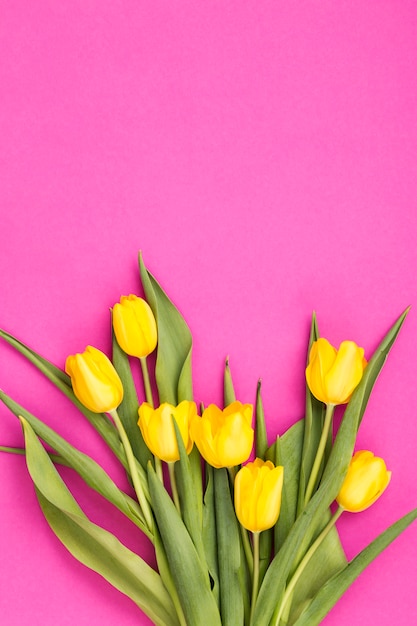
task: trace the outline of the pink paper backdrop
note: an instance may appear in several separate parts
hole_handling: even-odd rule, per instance
[[[145,261],[186,316],[195,338],[194,365],[196,398],[202,402],[220,401],[223,360],[228,353],[240,399],[253,402],[257,378],[261,375],[271,438],[302,416],[305,350],[312,309],[317,311],[321,333],[335,343],[349,337],[365,347],[368,356],[396,317],[410,304],[416,306],[417,5],[413,0],[292,2],[270,1],[178,2],[138,0],[4,1],[0,2],[1,167],[0,282],[0,324],[62,367],[67,354],[83,350],[87,342],[109,351],[109,309],[122,293],[138,292],[137,251],[142,248]],[[23,458],[0,454],[0,612],[2,624],[120,626],[149,623],[129,600],[75,561],[50,531],[38,507]],[[357,442],[384,457],[394,476],[388,491],[373,508],[357,516],[345,514],[338,526],[350,558],[398,517],[417,505],[416,313],[414,308],[378,381]],[[417,529],[415,525],[400,537],[358,580],[325,620],[326,626],[416,624]],[[0,387],[84,450],[99,459],[122,486],[125,480],[93,432],[75,410],[4,344],[0,346]],[[123,541],[149,558],[150,548],[112,509],[87,491],[69,470],[63,472],[93,520],[117,532]],[[0,406],[0,443],[22,445],[19,423]]]

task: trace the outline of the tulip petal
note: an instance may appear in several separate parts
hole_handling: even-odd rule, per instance
[[[332,367],[335,361],[337,354],[336,350],[325,338],[319,338],[313,344],[310,352],[309,363],[306,369],[306,377],[309,388],[315,397],[324,403],[328,403],[327,393],[324,381],[326,375]]]
[[[344,341],[341,344],[333,365],[325,376],[325,386],[328,402],[335,404],[343,404],[348,401],[353,391],[359,383],[363,374],[363,368],[364,350],[351,341]]]

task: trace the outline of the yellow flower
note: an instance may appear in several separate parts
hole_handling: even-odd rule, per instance
[[[177,461],[180,458],[176,436],[172,418],[174,418],[181,434],[187,454],[189,454],[193,446],[193,442],[189,433],[189,428],[190,420],[197,414],[196,403],[188,401],[182,401],[178,406],[174,406],[168,403],[163,403],[156,409],[146,402],[139,407],[139,417],[138,424],[144,440],[146,444],[153,454],[162,460],[169,463]]]
[[[90,410],[97,413],[110,412],[116,409],[120,404],[123,398],[123,390],[122,383],[114,367],[106,355],[99,350],[91,346],[87,346],[84,352],[69,356],[66,361],[65,369],[66,373],[70,376],[74,393],[80,402]]]
[[[223,410],[212,404],[205,409],[201,418],[197,416],[191,421],[191,436],[205,460],[211,465],[217,468],[224,467],[231,467],[242,463],[248,459],[252,449],[254,434],[251,424],[253,408],[251,404],[245,404],[235,401]]]
[[[147,356],[155,349],[157,342],[157,328],[155,319],[152,310],[146,301],[132,294],[128,296],[122,296],[119,303],[115,304],[113,310],[113,326],[117,342],[125,353],[131,356],[142,358]]]
[[[282,466],[275,467],[271,461],[266,461],[256,458],[254,462],[248,463],[237,472],[235,479],[235,511],[241,525],[252,532],[259,532],[270,528],[276,524],[280,513],[284,471]]]
[[[324,403],[333,405],[344,404],[348,402],[352,393],[361,380],[366,363],[364,356],[364,350],[351,341],[343,341],[337,351],[325,338],[319,338],[312,346],[309,357],[309,363],[306,369],[306,379],[311,392],[316,398]]]
[[[351,460],[345,479],[337,498],[338,504],[345,510],[351,512],[359,512],[364,510],[373,504],[382,494],[390,482],[391,472],[387,470],[384,460],[374,456],[372,452],[366,451],[359,451],[354,454]]]

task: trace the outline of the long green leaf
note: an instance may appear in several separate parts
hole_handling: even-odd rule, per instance
[[[126,469],[128,466],[124,450],[117,433],[116,429],[109,419],[104,415],[91,412],[78,401],[73,392],[69,376],[57,367],[23,343],[18,340],[10,334],[0,329],[0,335],[4,340],[21,354],[39,370],[63,393],[67,396],[70,400],[88,420],[104,440],[115,455]]]
[[[152,504],[158,526],[171,572],[187,623],[191,625],[204,624],[210,624],[210,626],[221,626],[220,617],[215,599],[210,589],[207,573],[203,568],[198,554],[189,534],[172,501],[155,472],[151,464],[148,464],[148,478]]]
[[[199,555],[203,567],[207,569],[207,564],[205,558],[205,553],[202,535],[202,508],[201,495],[195,488],[194,477],[189,457],[186,452],[182,437],[176,422],[173,420],[180,455],[180,459],[175,464],[174,470],[179,494],[182,518]],[[202,479],[200,470],[200,484]]]
[[[233,382],[229,362],[229,358],[227,358],[225,364],[223,382],[223,390],[224,406],[226,407],[232,403],[236,400],[236,396]]]
[[[242,552],[240,531],[234,510],[227,471],[224,467],[214,471],[214,487],[218,565],[220,585],[220,607],[222,622],[222,626],[241,626],[244,622],[246,590],[242,587],[243,579],[243,569],[246,565],[242,557]]]
[[[347,560],[340,541],[339,534],[334,526],[317,550],[306,567],[297,583],[295,591],[292,600],[290,616],[288,622],[291,626],[301,611],[311,600],[320,588],[336,573],[342,570],[347,565]],[[329,520],[331,515],[330,510],[323,518],[323,528]]]
[[[299,476],[298,493],[297,514],[299,515],[304,505],[304,499],[306,487],[309,478],[316,454],[322,430],[324,415],[324,404],[317,400],[312,394],[306,384],[306,396],[303,445]],[[307,354],[307,364],[312,345],[319,337],[319,332],[315,313],[313,313],[310,332]]]
[[[159,575],[137,555],[128,549],[112,534],[89,521],[67,488],[30,425],[25,419],[21,419],[25,436],[27,466],[35,487],[42,510],[53,531],[74,557],[91,569],[97,572],[120,591],[129,597],[159,626],[178,626],[173,606]]]
[[[268,626],[274,611],[277,598],[281,598],[288,576],[296,563],[305,551],[318,527],[324,518],[326,511],[337,495],[351,459],[359,423],[363,415],[371,390],[406,317],[407,310],[394,324],[383,339],[365,369],[363,378],[354,392],[346,410],[319,488],[301,515],[297,519],[281,549],[272,562],[264,578],[258,597],[254,613],[254,623],[258,626]]]
[[[57,452],[66,464],[73,468],[90,487],[100,494],[115,506],[151,538],[151,535],[143,521],[142,513],[136,501],[119,489],[103,468],[90,457],[75,448],[53,430],[0,390],[0,400],[18,417],[24,417],[37,435]]]
[[[187,324],[182,316],[156,280],[146,268],[141,255],[139,255],[139,264],[141,279],[148,303],[151,307],[157,322],[158,332],[158,344],[155,374],[160,402],[167,402],[176,405],[183,400],[193,400],[191,361],[192,341],[191,334]]]
[[[212,590],[218,604],[219,604],[219,579],[217,551],[217,539],[216,526],[215,509],[216,505],[215,501],[214,482],[214,468],[206,463],[205,468],[206,486],[204,494],[203,515],[203,539],[206,557],[206,561],[208,565],[210,575],[212,582]]]
[[[417,518],[417,508],[416,508],[397,521],[381,534],[349,563],[342,571],[331,578],[327,583],[323,585],[309,605],[295,622],[293,626],[315,626],[319,624],[348,588],[370,563]]]
[[[275,548],[276,552],[283,544],[297,517],[297,503],[298,487],[304,428],[304,420],[300,420],[284,433],[268,451],[268,456],[275,464],[284,466],[284,483],[280,516],[275,528]],[[292,600],[290,617],[288,624],[292,623],[293,615],[297,615],[306,602],[313,597],[321,585],[338,571],[346,566],[347,561],[336,529],[334,527],[317,551],[297,584],[296,590]],[[331,515],[327,512],[323,515],[322,526],[324,527]]]
[[[275,443],[268,451],[267,456],[275,465],[282,465],[284,468],[284,478],[280,516],[274,530],[275,537],[274,541],[275,553],[279,550],[285,541],[296,519],[297,513],[297,499],[304,425],[304,420],[299,420],[288,429],[282,436],[278,437]]]
[[[257,385],[255,411],[255,456],[264,460],[268,447],[268,442],[266,424],[263,404],[261,392],[261,380],[259,380]]]

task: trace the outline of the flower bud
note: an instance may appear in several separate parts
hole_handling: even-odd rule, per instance
[[[354,454],[351,460],[346,476],[337,498],[338,504],[345,510],[351,512],[360,512],[366,509],[374,503],[382,494],[390,482],[391,472],[387,470],[384,460],[374,456],[372,452],[366,451],[359,451]]]
[[[82,353],[75,354],[67,357],[65,368],[66,373],[70,376],[73,389],[75,395],[82,404],[90,410],[96,413],[111,412],[119,406],[123,398],[123,390],[122,383],[114,367],[106,355],[99,350],[91,346],[87,346],[86,350]]]
[[[348,402],[352,393],[361,380],[366,363],[364,356],[364,350],[351,341],[343,341],[337,351],[325,338],[320,338],[312,344],[309,357],[309,363],[306,369],[306,380],[312,394],[323,403],[335,405],[344,404]]]
[[[280,513],[284,471],[282,466],[275,467],[271,461],[266,461],[256,458],[254,462],[249,462],[236,473],[234,490],[235,510],[239,521],[244,528],[253,532],[259,532],[273,527],[276,523]]]
[[[215,468],[226,467],[231,467],[242,463],[248,459],[253,446],[254,432],[251,425],[253,408],[251,404],[245,404],[235,401],[223,410],[212,404],[205,409],[201,418],[197,416],[191,421],[191,436],[204,459]]]
[[[155,318],[151,309],[147,302],[143,299],[131,294],[128,296],[121,296],[120,303],[116,303],[113,308],[113,328],[118,343],[124,352],[129,355],[140,358],[146,357],[155,349],[157,342],[157,328]]]
[[[189,454],[193,446],[193,442],[190,437],[189,430],[190,420],[197,414],[196,403],[188,401],[182,401],[178,406],[174,406],[168,403],[163,403],[156,409],[146,402],[139,407],[139,417],[138,424],[144,440],[146,444],[153,454],[162,460],[169,463],[177,461],[180,457],[175,430],[173,422],[174,418],[180,432],[187,454]]]

